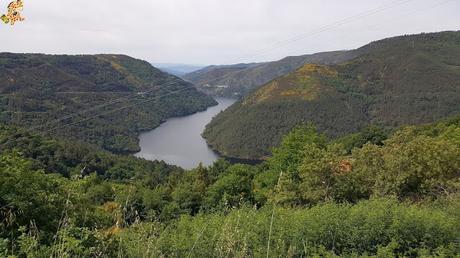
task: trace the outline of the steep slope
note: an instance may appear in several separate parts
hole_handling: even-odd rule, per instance
[[[85,141],[96,144],[114,152],[133,152],[139,150],[137,135],[140,131],[152,129],[169,117],[188,114],[202,110],[211,105],[216,104],[214,100],[197,91],[191,84],[160,71],[144,61],[121,55],[82,55],[78,56],[56,55],[0,53],[0,123],[26,127],[55,136]]]
[[[246,64],[242,64],[226,65],[212,65],[191,73],[182,76],[182,78],[193,83],[200,91],[204,92],[209,95],[220,96],[233,97],[239,95],[243,89],[239,86],[233,85],[230,87],[222,82],[222,79],[235,73],[241,72],[258,66],[263,63],[254,63]]]
[[[211,95],[232,97],[233,96],[244,96],[258,87],[278,77],[294,71],[303,65],[308,63],[323,64],[336,64],[351,59],[357,55],[352,51],[337,51],[335,52],[328,52],[309,55],[287,57],[278,61],[263,63],[241,64],[226,66],[212,66],[183,76],[183,78],[192,82],[201,90]]]
[[[386,127],[392,127],[405,124],[417,124],[430,122],[460,113],[460,32],[444,32],[392,38],[372,43],[357,50],[359,57],[339,65],[325,66],[308,64],[294,72],[270,82],[217,116],[206,128],[204,135],[212,147],[226,156],[251,159],[259,159],[269,154],[270,149],[279,143],[282,135],[301,123],[312,122],[323,132],[332,137],[338,137],[358,130],[370,124],[379,124]]]

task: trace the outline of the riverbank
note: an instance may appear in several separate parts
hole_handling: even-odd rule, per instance
[[[186,116],[176,117],[168,119],[158,127],[150,131],[139,134],[139,141],[140,151],[134,154],[135,156],[149,160],[162,160],[169,164],[179,166],[188,169],[195,168],[200,162],[204,165],[210,165],[220,157],[207,144],[205,140],[201,135],[205,127],[215,115],[224,110],[234,103],[236,99],[220,98],[216,98],[218,105],[210,107],[203,111]]]

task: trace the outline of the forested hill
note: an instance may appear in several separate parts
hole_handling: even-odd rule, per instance
[[[357,131],[371,124],[377,124],[387,128],[407,124],[418,124],[434,121],[460,113],[460,31],[396,37],[374,42],[357,50],[359,57],[338,65],[328,66],[307,64],[294,72],[270,82],[214,118],[205,130],[204,135],[210,145],[226,156],[258,159],[270,154],[271,148],[279,144],[281,136],[298,124],[312,122],[321,131],[332,137],[336,137]]]
[[[169,117],[184,115],[200,111],[216,103],[213,99],[199,92],[189,83],[156,69],[147,62],[122,55],[80,55],[76,56],[64,55],[26,54],[0,53],[0,123],[24,127],[55,136],[80,140],[95,144],[114,152],[133,152],[139,150],[137,134],[142,131],[152,129]]]
[[[325,64],[334,64],[346,61],[358,55],[353,51],[337,51],[333,52],[328,52],[309,55],[295,56],[287,57],[277,61],[262,63],[239,64],[223,66],[210,66],[183,76],[183,78],[195,84],[200,90],[205,92],[210,95],[232,97],[239,96],[244,96],[255,89],[278,77],[294,71],[303,65],[308,63]]]
[[[258,166],[234,164],[221,160],[206,168],[201,166],[189,171],[167,165],[163,162],[154,162],[97,150],[88,145],[46,138],[15,128],[0,126],[0,257],[267,257],[319,257],[457,257],[460,252],[460,182],[460,117],[433,124],[414,127],[403,127],[390,134],[377,130],[368,130],[333,141],[320,134],[312,127],[298,127],[284,137],[281,145],[274,149],[272,157]]]

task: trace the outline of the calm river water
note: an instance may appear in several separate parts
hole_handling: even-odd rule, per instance
[[[179,166],[188,169],[195,168],[201,162],[205,165],[210,165],[220,157],[210,149],[201,135],[205,127],[215,115],[227,108],[236,101],[235,99],[223,98],[216,98],[218,105],[207,109],[206,111],[197,113],[183,117],[171,118],[155,129],[149,132],[144,133],[139,136],[141,151],[134,156],[152,160],[164,160],[166,163]]]

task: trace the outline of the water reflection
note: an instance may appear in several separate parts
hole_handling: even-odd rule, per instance
[[[205,165],[210,165],[220,157],[210,149],[201,135],[205,127],[211,120],[214,116],[234,103],[237,100],[225,98],[215,98],[219,104],[204,111],[184,117],[172,118],[157,128],[149,132],[144,133],[140,135],[140,143],[141,151],[134,155],[150,160],[164,160],[167,164],[177,165],[187,169],[195,168],[201,162]]]

